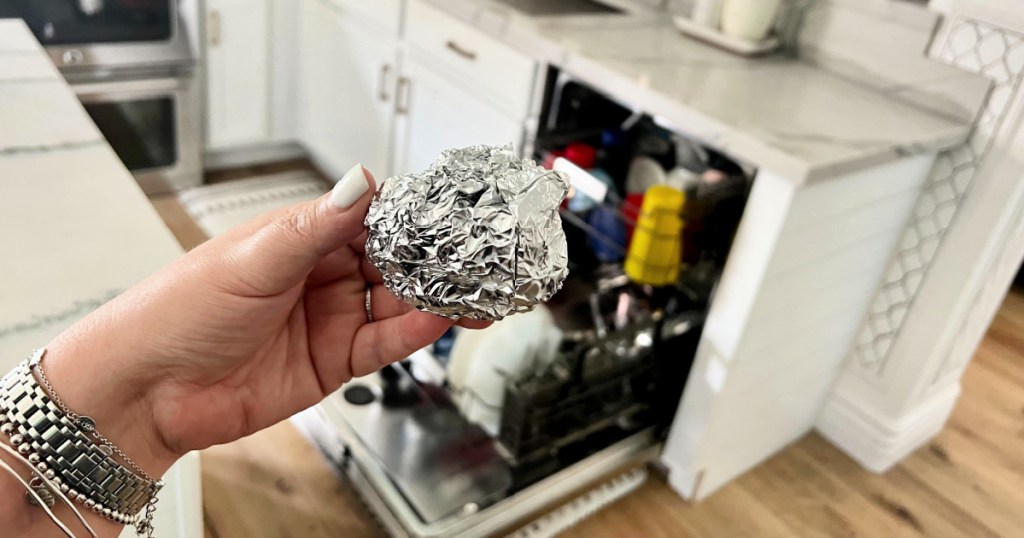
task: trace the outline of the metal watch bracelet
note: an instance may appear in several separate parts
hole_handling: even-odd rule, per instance
[[[136,472],[111,457],[115,452],[130,463],[125,454],[95,432],[95,423],[87,417],[76,415],[68,410],[46,381],[49,393],[42,387],[33,374],[33,365],[37,366],[43,352],[38,350],[31,360],[25,360],[0,381],[0,431],[10,437],[10,443],[69,497],[103,516],[119,523],[135,525],[139,533],[149,533],[157,493],[163,484],[142,472]],[[90,438],[90,434],[102,440],[99,444]],[[141,471],[133,462],[129,465]]]

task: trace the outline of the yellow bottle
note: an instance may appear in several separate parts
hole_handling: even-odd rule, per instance
[[[641,284],[660,286],[674,284],[678,279],[682,253],[682,232],[684,225],[682,214],[686,198],[684,192],[665,185],[656,185],[646,191],[643,202],[625,264],[625,272],[634,281]]]

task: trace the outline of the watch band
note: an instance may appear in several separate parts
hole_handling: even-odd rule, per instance
[[[69,420],[38,383],[27,361],[23,361],[0,381],[0,410],[6,419],[0,428],[11,437],[11,442],[41,471],[52,477],[69,496],[106,517],[122,523],[133,523],[138,513],[150,503],[162,484],[139,476],[112,458],[108,447],[95,444],[73,421]]]

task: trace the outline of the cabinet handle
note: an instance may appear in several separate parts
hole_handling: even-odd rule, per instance
[[[209,11],[209,40],[211,46],[216,47],[220,45],[221,41],[221,18],[219,10],[214,9]]]
[[[378,95],[381,102],[387,102],[391,99],[388,90],[389,85],[388,80],[390,76],[391,68],[390,64],[383,64],[380,69],[378,81]]]
[[[450,40],[446,44],[448,49],[469,61],[475,61],[477,57],[476,53],[465,48],[464,48],[454,41]]]
[[[409,104],[411,85],[411,80],[404,76],[400,76],[396,88],[395,111],[397,115],[407,115],[409,112]]]

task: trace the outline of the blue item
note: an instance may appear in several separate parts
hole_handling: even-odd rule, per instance
[[[588,244],[597,259],[603,263],[617,263],[623,261],[626,247],[626,228],[616,211],[604,206],[596,206],[587,217],[588,223],[601,234],[601,238],[588,235]],[[618,245],[619,249],[615,249],[614,245]]]
[[[454,328],[449,328],[433,345],[433,354],[440,364],[446,365],[455,341],[456,335]]]
[[[606,129],[601,132],[601,146],[605,148],[612,148],[623,145],[627,142],[627,135],[623,131],[616,129]]]

